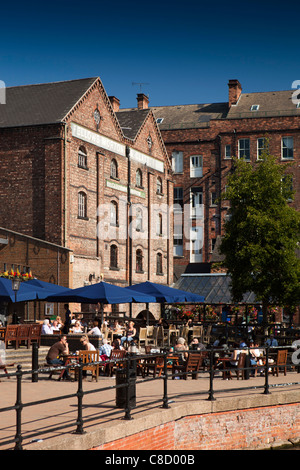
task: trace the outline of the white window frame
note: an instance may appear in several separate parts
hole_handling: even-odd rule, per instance
[[[173,151],[172,154],[172,168],[174,173],[183,173],[183,152],[181,151]]]
[[[231,144],[226,144],[225,147],[225,157],[223,158],[227,159],[231,159],[232,158],[231,153]],[[228,153],[228,149],[229,151],[229,156]]]
[[[191,178],[196,177],[202,177],[203,175],[203,156],[201,155],[193,155],[191,156],[190,157],[190,176]]]
[[[202,206],[203,202],[203,191],[192,191],[191,189],[190,198],[190,209],[191,207],[190,215],[192,218],[196,218],[198,214],[202,213],[202,211],[197,210],[197,206]]]
[[[283,136],[281,140],[281,156],[282,160],[293,160],[294,158],[294,138],[291,136]],[[284,139],[288,139],[292,143],[292,147],[287,147],[289,146],[284,145]],[[291,150],[292,152],[292,156],[284,156],[285,150],[288,152]]]
[[[192,227],[190,231],[190,262],[202,262],[203,258],[203,252],[202,248],[203,242],[203,228],[202,230],[202,234],[200,227]],[[201,249],[196,246],[199,244],[201,245]]]
[[[250,140],[249,138],[241,138],[243,139],[239,139],[238,144],[238,151],[239,159],[245,159],[246,161],[250,161]],[[249,155],[247,156],[244,154],[241,153],[246,151],[248,151],[249,153]],[[245,145],[246,140],[249,144],[248,150]],[[243,141],[244,145],[242,146],[241,144]]]
[[[87,216],[87,197],[86,193],[85,193],[81,191],[81,192],[78,193],[78,217],[81,218],[86,218]]]
[[[261,106],[256,104],[251,106],[251,111],[258,111],[259,110],[259,106]]]
[[[261,160],[260,153],[261,152],[268,149],[267,140],[265,137],[260,137],[258,138],[257,139],[257,160]],[[263,141],[263,146],[258,145],[261,143],[258,141]]]

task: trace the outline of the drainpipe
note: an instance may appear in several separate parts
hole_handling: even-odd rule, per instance
[[[64,157],[63,155],[64,161],[64,177],[63,175],[64,193],[63,210],[64,216],[64,225],[63,242],[63,246],[66,246],[67,234],[67,123],[65,122],[63,123],[64,127]]]
[[[127,207],[128,213],[127,226],[128,248],[128,279],[129,285],[132,285],[132,231],[132,225],[131,202],[131,192],[130,188],[131,170],[130,149],[127,145],[126,148],[126,156],[128,160],[127,191]]]

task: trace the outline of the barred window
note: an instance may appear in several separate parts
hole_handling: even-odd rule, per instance
[[[85,147],[81,146],[78,151],[78,167],[86,169],[87,167],[87,153]]]
[[[141,188],[142,186],[142,171],[139,169],[137,169],[136,174],[136,186]]]
[[[159,274],[163,274],[162,258],[162,254],[160,253],[158,253],[156,257],[157,272],[155,273]]]
[[[111,162],[110,170],[110,174],[111,178],[118,178],[118,165],[116,160],[114,159],[112,159]]]
[[[79,192],[78,195],[78,217],[81,218],[86,218],[87,216],[87,197],[85,193],[83,192]]]
[[[111,245],[110,250],[110,267],[113,268],[117,268],[118,266],[118,247],[115,245]]]

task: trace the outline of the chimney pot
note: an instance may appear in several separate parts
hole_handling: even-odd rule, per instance
[[[120,103],[119,99],[114,96],[109,96],[109,99],[110,101],[114,112],[118,112],[120,107]]]
[[[138,95],[137,93],[137,99],[138,109],[147,109],[148,107],[149,102],[149,98],[143,93],[139,93]]]
[[[232,79],[228,81],[229,93],[229,108],[233,105],[237,103],[242,91],[242,87],[238,79]]]

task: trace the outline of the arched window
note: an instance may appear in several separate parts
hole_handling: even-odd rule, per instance
[[[85,193],[83,192],[79,192],[78,195],[78,217],[81,218],[87,218],[87,197]]]
[[[111,178],[116,178],[114,179],[118,178],[118,165],[116,160],[114,159],[112,159],[111,162],[110,170],[110,174]]]
[[[157,179],[157,194],[162,194],[163,192],[162,180],[159,176]]]
[[[160,212],[157,216],[157,227],[156,234],[160,236],[162,235],[163,231],[163,218],[161,213]]]
[[[156,258],[156,267],[157,265],[156,273],[159,274],[163,274],[162,258],[162,254],[161,253],[157,253]]]
[[[136,213],[136,231],[142,231],[143,227],[143,213],[141,208],[137,208]]]
[[[136,174],[136,186],[141,188],[142,186],[142,171],[139,169],[137,169]]]
[[[117,268],[118,266],[118,247],[115,245],[111,245],[110,250],[110,268]]]
[[[87,153],[85,147],[81,146],[78,151],[78,167],[86,169],[87,167]]]
[[[143,272],[143,253],[141,249],[137,249],[139,250],[136,250],[136,272]]]
[[[117,202],[113,201],[110,204],[110,224],[116,226],[118,225],[118,206]]]

